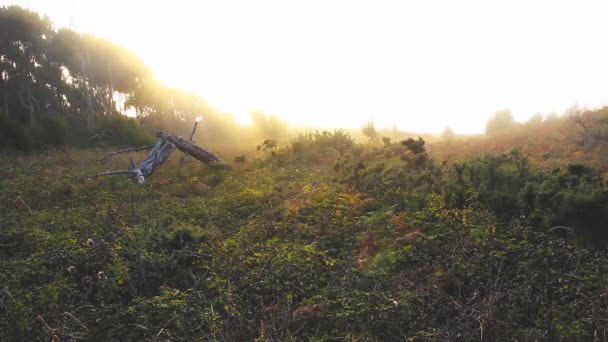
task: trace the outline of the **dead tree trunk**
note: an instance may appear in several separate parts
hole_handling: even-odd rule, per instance
[[[132,163],[128,170],[108,171],[97,175],[105,175],[128,174],[139,184],[145,183],[145,179],[151,175],[157,167],[163,163],[176,148],[183,152],[208,165],[217,167],[226,168],[229,166],[213,153],[201,148],[190,141],[185,140],[181,137],[161,131],[157,133],[158,140],[150,152],[142,162],[136,166]],[[110,156],[120,153],[132,151],[134,149],[127,149],[111,154]]]
[[[140,164],[136,166],[132,164],[128,170],[111,171],[100,173],[100,175],[130,174],[138,184],[144,184],[146,177],[149,177],[157,167],[161,165],[175,149],[175,145],[163,139],[159,139],[157,143],[146,157]]]
[[[186,154],[182,154],[178,168],[177,173],[178,177],[180,175],[181,169],[183,165],[186,158]],[[196,131],[198,125],[199,119],[197,119],[194,124],[189,139],[189,141],[193,141],[193,138]]]
[[[218,156],[211,152],[201,148],[195,144],[191,141],[186,140],[181,137],[161,131],[157,133],[157,137],[162,140],[164,140],[173,143],[177,149],[187,154],[204,163],[209,165],[214,166],[226,167],[227,165]]]

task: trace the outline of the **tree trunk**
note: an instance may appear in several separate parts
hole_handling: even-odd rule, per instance
[[[112,115],[116,109],[114,103],[113,97],[114,93],[114,86],[112,68],[112,61],[108,61],[108,72],[110,81],[109,88],[109,98],[108,96],[110,111],[110,115]]]
[[[181,151],[185,153],[206,164],[216,166],[226,167],[228,165],[218,157],[218,156],[211,152],[201,148],[195,144],[191,141],[186,140],[178,136],[161,131],[157,133],[157,137],[161,139],[172,143]]]
[[[4,108],[5,114],[8,118],[9,115],[9,111],[8,100],[6,93],[4,95]]]
[[[146,177],[149,177],[153,173],[155,169],[163,163],[175,149],[175,145],[163,139],[159,139],[153,149],[138,166],[131,165],[128,170],[112,171],[105,172],[98,174],[101,175],[130,174],[138,184],[144,184]]]
[[[159,139],[145,159],[138,166],[131,165],[128,170],[110,171],[97,174],[102,175],[129,174],[140,184],[145,183],[145,178],[150,176],[158,166],[162,164],[176,148],[183,152],[208,165],[223,168],[231,167],[213,153],[197,146],[192,141],[188,141],[179,136],[160,131],[156,134]],[[102,159],[102,161],[115,154],[137,150],[139,149],[126,149],[109,155]],[[143,149],[148,147],[138,148]]]
[[[87,128],[90,132],[95,128],[94,119],[94,114],[90,91],[90,84],[92,83],[92,79],[88,74],[87,63],[88,65],[88,54],[86,57],[86,62],[84,57],[82,52],[79,54],[81,67],[84,77],[83,81],[85,97],[87,109]]]
[[[35,121],[34,107],[31,101],[31,96],[29,92],[29,89],[25,88],[28,90],[24,90],[22,89],[18,90],[18,97],[22,107],[26,108],[28,112],[28,123],[31,128],[34,124],[36,120]]]

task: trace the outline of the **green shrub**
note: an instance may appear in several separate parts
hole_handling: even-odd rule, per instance
[[[298,160],[308,162],[317,162],[327,158],[334,159],[345,155],[348,151],[352,151],[356,146],[354,141],[349,134],[341,130],[336,130],[332,132],[328,131],[318,132],[320,131],[310,131],[298,134],[291,144],[291,149]]]
[[[97,121],[98,128],[96,130],[98,141],[116,145],[124,145],[135,146],[151,144],[155,141],[154,137],[139,127],[135,119],[118,114],[108,116],[98,116]]]
[[[39,132],[35,135],[38,136],[39,144],[42,146],[50,145],[51,146],[56,146],[65,144],[67,140],[68,130],[68,125],[67,121],[63,118],[59,116],[55,115],[49,115],[51,116],[46,116],[41,119],[37,126],[37,130],[35,130]]]
[[[0,149],[14,149],[26,152],[30,152],[35,146],[35,141],[29,129],[17,121],[5,115],[0,115]]]

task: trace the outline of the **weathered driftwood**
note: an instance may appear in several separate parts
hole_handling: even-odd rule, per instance
[[[211,166],[227,167],[227,164],[222,161],[218,156],[213,153],[201,148],[192,142],[175,135],[160,131],[157,134],[158,140],[150,152],[142,162],[135,166],[131,160],[131,165],[128,170],[109,171],[100,173],[97,175],[106,175],[127,174],[131,175],[136,182],[140,184],[145,183],[145,179],[151,175],[157,167],[161,165],[176,148],[202,162]],[[128,152],[126,149],[118,152]],[[114,153],[107,157],[111,156],[118,153]]]
[[[177,149],[187,154],[204,163],[209,165],[225,167],[227,166],[217,155],[198,146],[191,141],[186,140],[181,137],[161,131],[157,133],[157,137],[162,140],[164,140],[173,143]]]
[[[156,168],[164,162],[175,149],[175,146],[171,143],[163,139],[159,139],[150,152],[140,164],[136,166],[131,162],[131,165],[128,170],[124,170],[103,172],[98,175],[130,174],[139,184],[145,183],[146,177],[150,176]]]
[[[178,177],[179,176],[185,160],[186,156],[186,154],[182,154],[178,168],[177,173]],[[189,139],[189,141],[193,141],[193,138],[196,131],[198,125],[199,119],[197,119],[194,124]]]

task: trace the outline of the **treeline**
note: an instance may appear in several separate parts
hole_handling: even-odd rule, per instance
[[[205,133],[202,139],[232,138],[243,135],[235,131],[237,126],[232,116],[214,110],[198,95],[166,86],[155,80],[149,67],[127,48],[90,34],[81,34],[66,28],[55,30],[49,18],[18,6],[0,6],[0,149],[9,148],[27,151],[51,145],[73,144],[78,145],[90,145],[102,142],[117,144],[143,144],[154,138],[146,132],[162,129],[184,134],[189,131],[194,119],[200,116],[204,117]]]
[[[506,109],[495,112],[493,116],[487,121],[485,134],[489,136],[495,136],[499,134],[509,133],[516,129],[532,129],[539,128],[542,124],[560,123],[566,123],[571,129],[582,130],[581,135],[581,139],[608,140],[608,107],[592,110],[576,106],[572,106],[559,116],[555,113],[551,113],[544,115],[537,113],[531,117],[524,123],[520,123],[516,121],[510,109]]]

